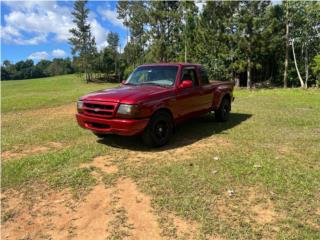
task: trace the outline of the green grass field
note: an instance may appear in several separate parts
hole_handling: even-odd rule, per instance
[[[87,84],[83,81],[80,80],[78,75],[63,75],[65,76],[60,76],[45,78],[25,80],[15,81],[2,81],[2,113],[23,110],[28,110],[47,107],[57,106],[68,103],[75,102],[79,96],[85,94],[89,91],[93,91],[105,88],[113,84]]]
[[[107,188],[113,188],[121,177],[132,179],[141,192],[151,197],[151,205],[161,229],[161,236],[165,239],[176,239],[178,233],[170,224],[169,218],[172,214],[184,220],[193,222],[198,228],[198,239],[235,239],[320,239],[320,90],[287,89],[263,90],[236,90],[231,119],[226,123],[217,123],[212,116],[206,115],[186,122],[179,126],[169,145],[159,149],[149,149],[143,146],[138,137],[112,137],[99,141],[92,133],[78,127],[74,116],[75,110],[75,101],[83,94],[95,90],[117,86],[113,84],[86,84],[81,82],[75,74],[50,78],[19,81],[2,82],[2,173],[1,177],[3,193],[26,192],[24,196],[37,195],[41,189],[49,189],[55,191],[70,189],[75,199],[82,200],[100,180],[94,173],[94,168],[80,168],[81,163],[90,163],[96,156],[107,156],[112,159],[112,164],[120,170],[116,173],[104,174],[102,180]],[[13,224],[19,218],[3,205],[2,224]],[[118,228],[126,223],[126,217],[120,220],[111,222],[111,228]],[[122,239],[126,235],[122,232],[112,231],[110,239]],[[24,201],[28,202],[31,198],[25,197]]]

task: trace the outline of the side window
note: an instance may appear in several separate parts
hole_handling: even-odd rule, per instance
[[[205,68],[203,67],[201,67],[200,70],[201,77],[201,81],[202,85],[210,84],[209,83],[209,81],[208,74]]]
[[[198,86],[198,82],[196,76],[196,72],[194,67],[185,67],[183,70],[182,78],[181,81],[186,80],[191,80],[193,82],[193,86]]]

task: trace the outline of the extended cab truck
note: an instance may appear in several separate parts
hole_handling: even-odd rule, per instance
[[[80,98],[77,104],[78,112],[76,116],[78,122],[81,127],[89,129],[99,137],[103,138],[108,134],[115,134],[128,136],[141,134],[145,143],[150,146],[162,146],[168,142],[173,132],[174,126],[178,123],[191,117],[214,111],[217,121],[228,121],[229,115],[233,98],[233,91],[234,83],[230,82],[213,81],[209,83],[207,72],[201,65],[195,64],[171,64],[157,64],[143,65],[137,68],[121,86],[113,89],[109,89],[91,93]]]

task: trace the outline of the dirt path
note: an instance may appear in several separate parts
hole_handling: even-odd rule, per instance
[[[119,190],[119,205],[126,209],[128,217],[128,222],[132,224],[133,228],[131,234],[131,239],[161,239],[160,235],[161,231],[158,225],[157,218],[152,211],[150,202],[150,198],[138,191],[137,187],[134,182],[128,179],[123,179],[118,182],[117,187]]]
[[[15,198],[9,197],[9,192],[4,198],[8,205],[5,209],[5,213],[12,213],[12,218],[7,220],[2,226],[1,239],[65,239],[69,238],[82,239],[105,239],[108,219],[108,208],[110,205],[110,190],[104,188],[104,186],[96,185],[85,198],[80,201],[75,201],[69,191],[48,193],[44,196],[37,196],[32,199],[25,199],[24,196],[15,196]],[[19,204],[11,204],[14,202],[19,202]],[[30,207],[30,200],[32,201]]]
[[[90,192],[82,199],[78,200],[74,199],[68,189],[60,192],[56,192],[49,190],[36,191],[30,195],[25,195],[12,191],[5,192],[2,196],[3,211],[2,216],[3,221],[2,226],[1,238],[6,240],[15,239],[78,239],[83,240],[98,239],[170,239],[170,237],[164,236],[163,231],[159,224],[159,217],[155,212],[151,205],[151,201],[150,197],[140,192],[136,185],[131,179],[125,178],[120,178],[113,187],[106,187],[102,180],[105,174],[114,174],[118,172],[117,168],[112,162],[112,158],[107,156],[93,158],[91,162],[82,165],[79,167],[89,167],[94,169],[94,174],[98,179],[98,184],[92,188]],[[194,239],[195,233],[198,231],[197,226],[184,221],[172,215],[171,227],[177,228],[177,235],[173,239],[180,236],[180,239]]]

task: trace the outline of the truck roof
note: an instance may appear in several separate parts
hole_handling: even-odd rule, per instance
[[[169,62],[171,63],[160,63],[146,64],[140,65],[143,66],[183,66],[181,67],[186,66],[201,66],[201,64],[186,63],[182,63],[178,62],[179,63],[173,63]]]

